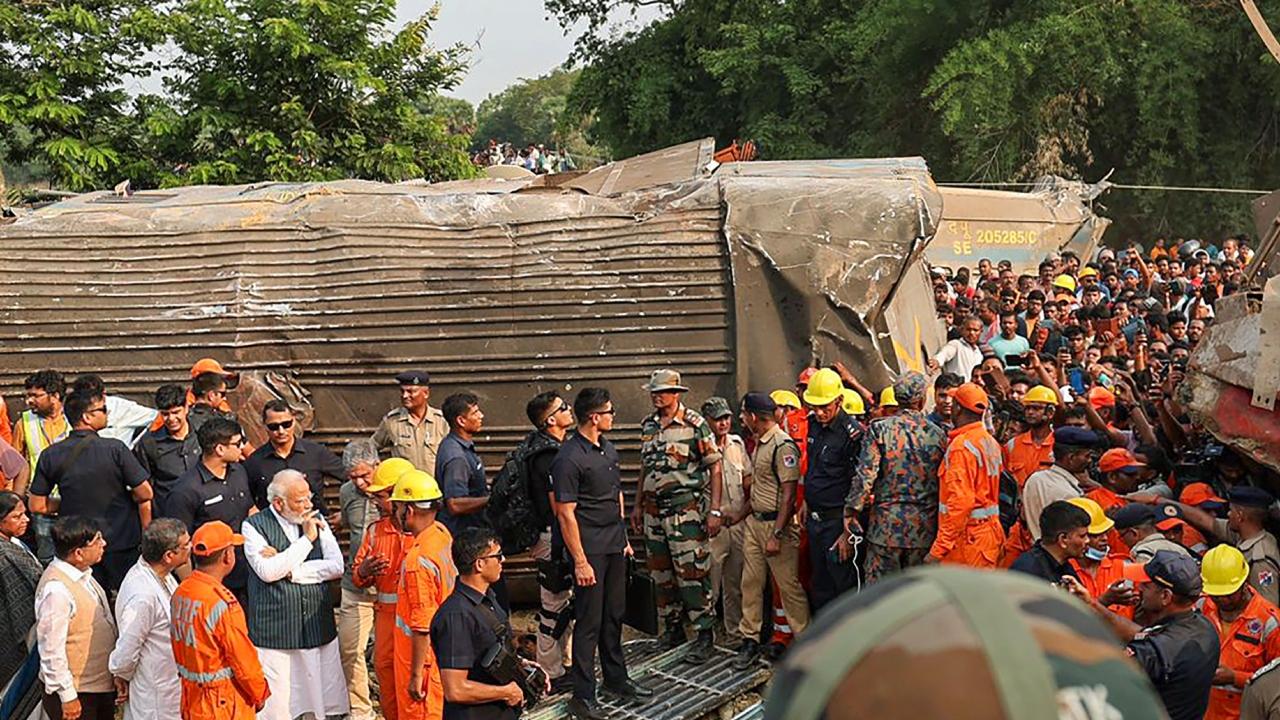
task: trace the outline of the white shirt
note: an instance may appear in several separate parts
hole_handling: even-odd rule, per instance
[[[40,649],[40,664],[39,675],[47,693],[58,695],[61,702],[66,703],[76,699],[77,695],[66,652],[66,644],[69,628],[70,618],[76,614],[76,604],[71,592],[60,579],[50,579],[35,598],[36,630],[37,641]],[[54,559],[50,566],[57,568],[73,581],[80,583],[88,593],[98,598],[101,611],[109,623],[113,622],[105,593],[88,570],[82,571],[60,559]]]
[[[959,374],[967,383],[970,379],[973,369],[981,365],[983,358],[982,351],[979,346],[969,344],[961,338],[956,338],[946,343],[934,357],[944,371]]]
[[[116,601],[116,617],[119,636],[109,660],[109,669],[113,676],[129,681],[129,698],[124,707],[124,720],[178,720],[181,709],[181,689],[170,639],[170,609],[172,596],[179,583],[170,573],[161,581],[143,559],[139,559],[123,579]]]
[[[1022,496],[1024,521],[1027,529],[1034,540],[1041,539],[1040,514],[1047,505],[1058,500],[1068,500],[1082,495],[1077,479],[1069,472],[1060,466],[1054,465],[1046,469],[1037,471],[1029,476],[1024,486]]]
[[[336,538],[323,519],[320,520],[319,540],[323,555],[322,559],[307,561],[306,557],[312,552],[313,543],[302,534],[300,526],[285,519],[272,507],[268,510],[273,514],[291,543],[288,549],[271,557],[262,557],[262,551],[271,546],[260,532],[246,520],[242,525],[241,532],[245,538],[244,549],[246,558],[251,568],[263,581],[268,583],[287,578],[296,584],[316,584],[341,577],[344,570],[344,561]]]
[[[118,439],[132,449],[142,434],[157,417],[157,411],[119,396],[107,395],[105,399],[108,416],[108,426],[98,432],[100,437]]]

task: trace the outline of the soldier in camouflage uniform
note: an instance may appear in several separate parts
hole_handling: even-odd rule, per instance
[[[937,530],[939,467],[946,450],[948,438],[945,431],[928,420],[922,411],[927,381],[919,372],[908,372],[892,387],[900,408],[896,415],[873,421],[868,430],[846,505],[846,528],[860,533],[857,517],[870,500],[870,516],[866,539],[867,543],[866,574],[870,584],[896,571],[922,564],[934,540]]]
[[[711,590],[709,537],[717,535],[723,515],[720,509],[722,484],[720,453],[709,424],[703,417],[680,402],[680,395],[689,389],[681,384],[680,374],[672,370],[655,370],[644,389],[650,392],[655,410],[641,425],[641,503],[648,567],[657,585],[657,605],[665,625],[664,641],[671,646],[680,643],[683,635],[683,619],[687,619],[698,635],[686,658],[691,663],[702,663],[709,659],[713,651],[714,606]],[[633,514],[633,526],[640,519]]]

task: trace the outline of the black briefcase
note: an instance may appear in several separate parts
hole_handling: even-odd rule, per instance
[[[659,628],[658,615],[656,602],[657,598],[656,582],[643,570],[639,568],[634,558],[629,558],[626,600],[626,606],[623,622],[638,631],[650,635],[657,636]]]

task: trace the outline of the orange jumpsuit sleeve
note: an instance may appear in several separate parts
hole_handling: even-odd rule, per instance
[[[214,634],[220,639],[225,664],[233,670],[234,682],[256,708],[260,708],[269,696],[270,692],[256,649],[248,635],[247,622],[243,609],[238,603],[230,604],[227,612],[220,619]]]
[[[373,537],[377,531],[377,524],[369,526],[362,537],[361,542],[351,566],[351,578],[354,585],[359,588],[366,588],[372,585],[377,579],[376,575],[363,580],[357,569],[361,564],[372,552],[374,544]]]
[[[434,574],[429,570],[420,567],[406,573],[406,589],[409,615],[405,621],[415,632],[428,633],[433,618],[441,603],[441,586]]]
[[[940,559],[946,556],[963,538],[975,500],[974,479],[980,474],[977,459],[970,450],[965,447],[962,435],[949,448],[941,468],[939,482],[939,510],[937,535],[930,551],[930,555]]]

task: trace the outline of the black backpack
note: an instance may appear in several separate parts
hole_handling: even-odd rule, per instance
[[[559,448],[559,443],[542,432],[533,431],[514,450],[507,454],[504,464],[492,483],[489,501],[486,506],[486,518],[499,535],[504,554],[513,555],[525,552],[534,546],[550,519],[541,517],[533,500],[530,479],[530,462],[534,456],[542,452],[552,452]]]

